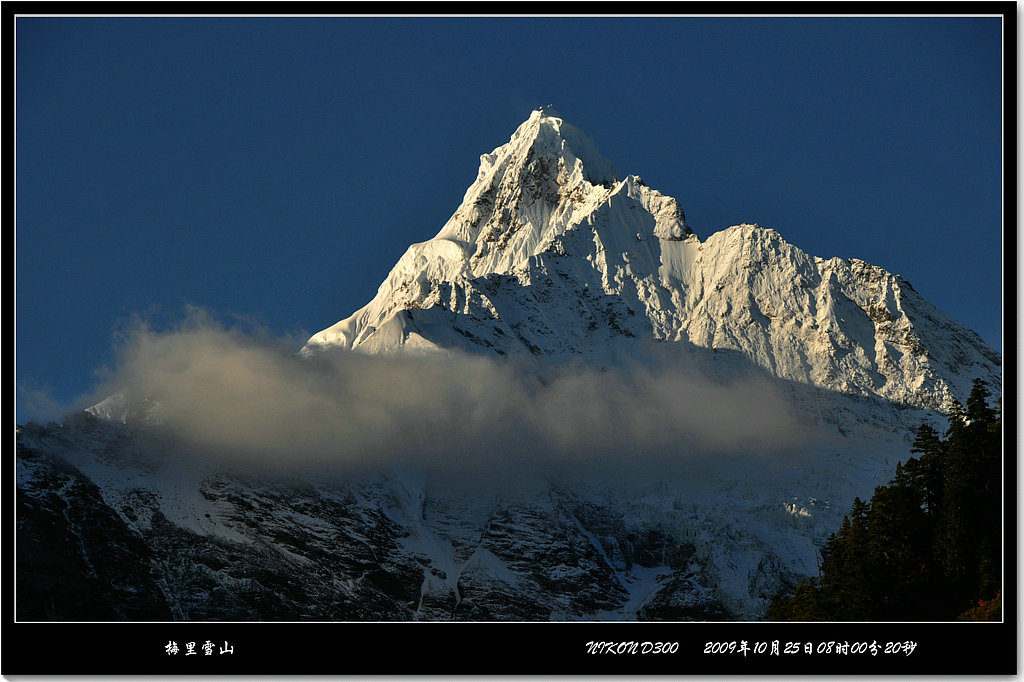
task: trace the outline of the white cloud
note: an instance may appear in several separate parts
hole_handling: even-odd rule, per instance
[[[574,367],[540,369],[539,365],[458,353],[380,357],[344,352],[308,359],[294,356],[295,341],[229,329],[201,313],[193,313],[176,329],[159,333],[139,324],[123,336],[116,366],[102,391],[127,390],[133,397],[151,396],[158,402],[166,427],[194,447],[237,461],[265,465],[378,467],[417,465],[428,471],[499,472],[512,478],[524,472],[606,470],[609,466],[656,475],[662,467],[726,461],[729,456],[780,453],[806,442],[811,435],[794,417],[777,387],[758,373],[728,380],[714,379],[694,368],[691,355],[670,348],[626,369]]]

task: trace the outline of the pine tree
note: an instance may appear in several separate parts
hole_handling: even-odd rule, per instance
[[[989,391],[983,382],[975,380],[966,409],[951,415],[946,444],[947,450],[942,509],[936,533],[936,549],[948,579],[955,607],[967,608],[973,601],[993,597],[1001,575],[997,550],[1000,545],[1001,497],[1001,475],[1000,428],[996,411],[988,406]]]
[[[800,580],[792,596],[776,595],[772,597],[768,610],[767,616],[769,620],[778,621],[813,621],[834,620],[824,608],[821,602],[820,593],[815,578]]]
[[[830,537],[822,553],[823,557],[821,569],[822,575],[819,588],[821,609],[826,620],[855,621],[871,619],[876,594],[873,583],[874,569],[871,556],[863,550],[868,544],[868,521],[870,506],[858,497],[853,502],[850,515],[844,518],[839,530]]]
[[[996,418],[996,410],[988,405],[989,398],[991,397],[991,393],[983,380],[976,378],[972,384],[972,390],[968,398],[966,411],[967,417],[971,423],[979,423],[990,424],[995,422]]]
[[[927,596],[930,585],[929,569],[931,550],[931,541],[920,489],[903,473],[901,465],[897,465],[896,477],[890,485],[877,487],[871,501],[867,550],[873,567],[872,584],[879,594],[872,613],[872,619],[886,620],[903,618],[922,610],[922,602]]]
[[[991,394],[983,381],[975,380],[966,408],[958,403],[953,404],[944,440],[929,424],[919,426],[910,452],[915,455],[897,466],[890,484],[876,488],[869,503],[856,498],[847,517],[825,545],[819,578],[800,582],[792,596],[773,597],[768,617],[783,620],[934,620],[998,618],[1001,611],[1001,495],[1001,455],[1002,423],[1000,402],[990,407]]]
[[[909,458],[904,468],[912,478],[916,479],[922,491],[925,510],[932,524],[938,516],[942,501],[946,461],[946,448],[937,431],[927,423],[922,423],[918,429],[910,452],[919,455],[919,459]]]

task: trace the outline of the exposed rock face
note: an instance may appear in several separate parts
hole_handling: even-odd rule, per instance
[[[25,620],[169,620],[172,615],[151,564],[154,556],[150,546],[104,503],[98,487],[65,460],[21,446],[19,441],[18,458],[19,482],[17,504],[18,541],[17,550],[17,618]]]
[[[704,577],[693,544],[641,523],[625,523],[619,509],[605,508],[556,486],[517,501],[429,499],[421,482],[401,476],[314,483],[223,472],[205,473],[174,498],[174,472],[158,469],[139,479],[137,464],[161,459],[150,448],[174,445],[157,439],[126,446],[136,465],[102,459],[107,446],[122,441],[130,427],[89,416],[61,426],[30,426],[19,433],[19,620],[571,620],[601,618],[707,619],[727,617]],[[106,480],[102,490],[67,460],[87,463]],[[640,580],[658,599],[651,604],[631,603]]]

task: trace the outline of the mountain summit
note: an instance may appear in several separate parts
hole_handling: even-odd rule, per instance
[[[1001,357],[971,331],[937,310],[900,277],[857,259],[817,258],[786,242],[777,231],[747,224],[730,227],[701,241],[690,229],[678,201],[646,186],[637,174],[619,180],[614,164],[602,156],[590,137],[546,107],[533,112],[507,143],[482,156],[478,174],[457,210],[433,239],[409,247],[367,306],[309,339],[301,354],[312,355],[335,347],[372,353],[453,348],[496,355],[532,354],[560,361],[582,355],[603,360],[627,338],[682,342],[705,348],[737,351],[774,376],[823,389],[889,400],[911,406],[943,410],[967,396],[974,376],[999,384]]]
[[[410,247],[381,286],[376,297],[359,312],[311,338],[302,352],[309,354],[330,346],[377,352],[404,346],[420,348],[451,345],[421,332],[438,310],[416,324],[406,312],[413,308],[429,309],[441,306],[496,320],[490,297],[480,287],[484,280],[499,281],[495,276],[518,276],[546,254],[556,257],[565,253],[564,236],[601,223],[627,228],[636,242],[648,238],[682,239],[692,234],[676,201],[649,189],[634,175],[619,183],[615,166],[600,154],[591,138],[547,109],[535,110],[505,144],[482,156],[478,174],[457,210],[433,239]]]

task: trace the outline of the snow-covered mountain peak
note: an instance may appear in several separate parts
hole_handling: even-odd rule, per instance
[[[163,418],[160,413],[159,404],[149,395],[139,398],[133,398],[128,390],[122,390],[116,392],[100,402],[84,410],[97,417],[109,421],[135,425],[140,424],[159,425],[163,423]]]
[[[692,234],[676,201],[647,187],[637,175],[620,182],[614,164],[600,154],[592,139],[578,128],[566,122],[549,107],[535,110],[515,131],[507,143],[482,156],[477,178],[466,192],[462,203],[433,239],[410,246],[378,291],[374,300],[356,315],[313,337],[304,350],[306,354],[324,346],[356,347],[363,331],[373,333],[382,328],[395,310],[428,305],[438,282],[457,283],[497,274],[508,275],[522,271],[531,259],[560,248],[561,239],[567,232],[600,230],[609,243],[629,243],[651,238],[680,241]],[[396,332],[378,337],[395,338],[379,347],[409,346],[407,332]],[[628,211],[629,221],[612,218]]]
[[[591,138],[546,107],[533,112],[507,142],[482,157],[480,172],[457,210],[433,239],[410,246],[367,306],[308,340],[303,355],[334,347],[378,353],[456,348],[496,355],[530,354],[566,361],[582,354],[599,360],[611,348],[636,338],[735,351],[775,377],[842,393],[873,397],[930,409],[945,409],[965,397],[975,376],[999,384],[1001,358],[976,335],[935,309],[899,277],[859,260],[815,257],[786,242],[777,231],[745,222],[700,239],[693,234],[676,199],[649,188],[637,174],[617,180],[613,165],[601,156]]]
[[[583,167],[583,177],[593,184],[610,185],[617,180],[618,175],[615,165],[600,153],[591,137],[575,126],[567,122],[552,108],[548,106],[532,112],[530,116],[514,133],[508,145],[496,149],[491,154],[497,154],[504,150],[516,154],[521,154],[524,150],[537,156],[552,156],[564,159],[567,167],[571,169],[578,159]]]

